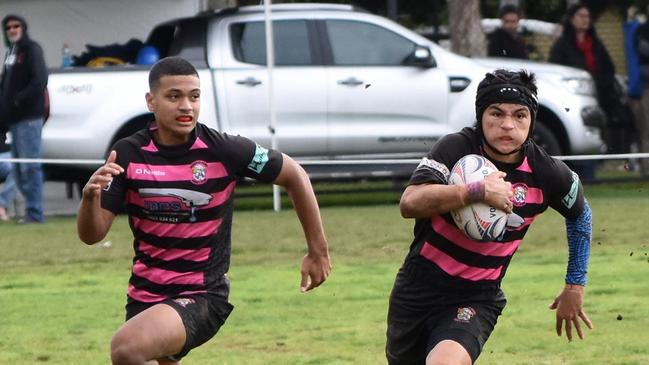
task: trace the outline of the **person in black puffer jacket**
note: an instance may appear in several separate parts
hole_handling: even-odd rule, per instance
[[[41,159],[41,133],[44,120],[45,106],[45,95],[48,76],[42,48],[39,44],[30,39],[27,32],[27,23],[22,17],[15,15],[7,15],[2,21],[4,40],[9,50],[5,57],[0,85],[1,97],[0,128],[8,129],[12,137],[12,156],[16,158],[22,158]],[[42,199],[43,181],[43,173],[40,163],[15,163],[13,167],[13,175],[19,189],[25,198],[26,213],[22,222],[29,223],[41,223],[44,219]]]

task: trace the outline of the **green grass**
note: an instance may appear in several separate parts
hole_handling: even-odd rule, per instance
[[[183,364],[384,364],[385,319],[388,297],[395,275],[412,239],[412,221],[400,219],[397,204],[382,205],[325,207],[322,212],[334,265],[332,276],[322,287],[308,294],[299,294],[299,266],[304,247],[301,231],[294,213],[288,209],[276,214],[268,210],[236,211],[233,226],[232,299],[235,309],[220,333],[208,343],[190,353]],[[563,286],[567,252],[562,218],[552,211],[538,218],[513,261],[503,285],[510,301],[479,361],[479,365],[512,364],[647,364],[648,292],[646,278],[649,271],[649,240],[644,222],[649,214],[649,184],[637,184],[587,186],[588,196],[594,211],[594,234],[585,309],[596,326],[585,339],[568,342],[554,333],[554,312],[546,308]],[[109,248],[87,247],[77,240],[74,218],[53,218],[41,226],[21,226],[5,223],[0,228],[0,364],[108,364],[110,337],[123,321],[126,286],[131,262],[131,239],[125,218],[118,219],[108,237],[112,244]]]

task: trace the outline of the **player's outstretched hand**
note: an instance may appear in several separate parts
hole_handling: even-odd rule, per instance
[[[117,155],[116,151],[112,150],[110,153],[106,161],[106,163],[96,170],[83,188],[83,197],[90,199],[99,196],[100,192],[112,181],[113,177],[124,172],[124,169],[116,163],[115,163]]]
[[[319,255],[310,255],[308,254],[303,257],[301,268],[301,278],[300,291],[304,293],[311,290],[320,285],[327,279],[331,271],[331,264],[329,254]]]
[[[580,339],[584,338],[583,332],[581,327],[580,320],[584,322],[589,329],[593,329],[592,323],[583,309],[584,287],[579,285],[571,285],[567,284],[561,293],[549,307],[552,310],[556,310],[556,331],[558,336],[561,336],[562,329],[565,325],[565,331],[568,341],[572,341],[572,328],[575,328]]]

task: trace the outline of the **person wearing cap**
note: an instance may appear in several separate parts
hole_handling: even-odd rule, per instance
[[[565,286],[550,306],[556,313],[556,332],[560,337],[564,328],[568,341],[572,340],[574,330],[583,339],[582,325],[593,327],[583,308],[584,292],[592,231],[592,215],[579,178],[562,161],[552,158],[531,139],[538,110],[537,88],[534,75],[524,71],[496,70],[487,74],[478,86],[476,98],[476,124],[444,137],[436,143],[415,170],[401,198],[400,208],[403,218],[415,218],[414,239],[393,286],[388,310],[386,354],[389,364],[472,364],[478,358],[506,303],[501,283],[511,259],[535,218],[550,207],[565,217],[569,250]],[[450,212],[476,202],[481,202],[521,217],[524,223],[516,228],[508,228],[497,240],[490,242],[477,242],[464,235],[454,223]],[[450,170],[460,158],[469,154],[479,154],[493,162],[499,170],[486,177],[485,181],[464,185],[448,185]]]
[[[29,37],[27,31],[27,24],[23,18],[17,15],[7,15],[2,21],[4,40],[8,50],[4,62],[0,84],[0,105],[2,109],[0,113],[0,122],[10,132],[12,141],[11,145],[12,155],[15,158],[41,159],[41,133],[44,120],[45,108],[45,93],[48,77],[47,70],[41,46]],[[44,219],[42,196],[43,186],[43,175],[41,163],[13,163],[13,176],[17,186],[25,199],[25,217],[19,222],[26,223],[42,223]]]

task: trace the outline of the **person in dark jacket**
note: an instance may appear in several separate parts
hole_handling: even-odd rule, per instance
[[[635,126],[637,139],[639,147],[639,152],[649,153],[649,23],[645,20],[641,22],[635,19],[635,32],[629,32],[630,44],[629,51],[635,51],[635,59],[627,53],[627,61],[635,60],[638,75],[635,79],[631,77],[632,73],[629,71],[629,95],[636,98],[632,103],[635,113]],[[649,159],[645,158],[640,161],[640,173],[645,176],[649,176]],[[631,95],[631,81],[636,80],[637,90],[635,95]]]
[[[17,158],[26,158],[37,159],[41,158],[41,133],[44,120],[43,116],[45,111],[45,93],[48,76],[42,48],[39,44],[30,39],[27,32],[27,23],[22,17],[15,15],[7,15],[2,21],[4,40],[9,50],[6,55],[4,62],[2,76],[0,80],[1,102],[2,108],[0,121],[10,133],[12,138],[12,157]],[[40,163],[14,163],[13,168],[14,178],[19,189],[25,198],[25,216],[21,222],[28,223],[42,223],[44,219],[42,200],[43,180],[42,169]]]
[[[528,59],[529,55],[526,43],[522,36],[518,33],[518,29],[520,17],[519,9],[514,5],[504,5],[500,10],[500,18],[502,22],[502,26],[490,33],[488,37],[488,57],[500,57],[524,59]]]
[[[586,70],[592,75],[597,91],[598,102],[607,116],[607,127],[605,131],[609,152],[629,152],[623,150],[629,146],[624,140],[624,130],[633,124],[621,101],[622,95],[620,86],[615,77],[615,67],[610,55],[592,25],[590,12],[586,5],[579,3],[573,5],[568,8],[561,35],[551,48],[549,62],[570,66]]]

